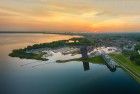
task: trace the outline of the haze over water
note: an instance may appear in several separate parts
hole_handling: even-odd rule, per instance
[[[0,86],[2,94],[140,94],[140,84],[133,79],[129,74],[120,68],[116,68],[118,69],[114,72],[111,72],[107,67],[106,65],[102,64],[98,64],[90,63],[89,61],[89,69],[85,71],[84,68],[84,63],[79,61],[73,61],[65,63],[60,63],[44,61],[31,60],[15,58],[9,57],[8,55],[13,49],[17,49],[26,47],[26,46],[38,43],[50,42],[65,39],[69,39],[75,36],[63,35],[41,34],[0,34],[0,82],[1,82]]]

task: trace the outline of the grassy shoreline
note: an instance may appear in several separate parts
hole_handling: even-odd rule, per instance
[[[110,54],[110,55],[122,68],[130,74],[133,78],[139,82],[140,82],[140,66],[131,61],[126,57],[122,54]]]
[[[9,56],[14,57],[18,57],[22,59],[33,59],[38,60],[47,61],[49,59],[43,58],[41,57],[45,54],[43,53],[36,53],[38,54],[32,53],[25,53],[27,52],[23,49],[15,49],[17,50],[13,50],[12,53],[9,54]]]
[[[55,62],[60,63],[64,63],[72,61],[78,61],[87,62],[101,64],[105,64],[105,63],[104,59],[100,56],[94,56],[96,57],[85,58],[87,59],[79,58],[72,59],[66,60],[58,60]]]
[[[43,58],[42,58],[44,54],[41,50],[39,53],[39,51],[34,53],[35,50],[40,49],[46,48],[51,49],[53,49],[61,47],[68,47],[66,46],[72,47],[85,46],[89,46],[94,45],[94,42],[89,41],[87,38],[82,37],[80,38],[72,38],[67,40],[63,40],[55,41],[49,43],[45,43],[35,44],[31,46],[27,46],[26,48],[20,49],[15,49],[12,51],[13,52],[9,54],[9,56],[14,57],[18,57],[22,59],[22,58],[25,59],[34,59],[39,60],[46,61],[49,59]]]

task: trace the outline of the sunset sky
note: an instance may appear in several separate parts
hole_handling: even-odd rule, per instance
[[[0,31],[53,31],[51,32],[56,31],[54,32],[61,31],[66,31],[71,32],[69,31],[78,32],[136,32],[140,31],[140,0],[1,0],[0,3]]]

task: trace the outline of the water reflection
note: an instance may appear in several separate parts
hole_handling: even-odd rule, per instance
[[[90,70],[89,62],[83,62],[83,67],[85,72],[86,71]]]
[[[88,58],[88,53],[87,46],[84,46],[80,48],[80,53],[81,51],[82,58]],[[83,65],[84,71],[90,70],[89,63],[90,62],[83,62]]]
[[[52,62],[54,63],[33,60],[29,60],[16,58],[12,58],[8,56],[11,50],[25,47],[30,44],[31,45],[35,43],[41,43],[39,42],[33,42],[30,40],[38,41],[41,37],[44,42],[49,38],[53,40],[54,37],[45,35],[0,35],[0,40],[1,38],[0,45],[1,43],[0,50],[0,67],[1,73],[5,74],[4,75],[0,74],[0,82],[2,82],[0,85],[0,90],[4,91],[7,91],[7,93],[8,94],[140,94],[140,85],[133,79],[124,71],[120,68],[119,68],[113,73],[109,72],[104,63],[98,64],[96,62],[74,61],[74,60],[70,63],[64,63],[59,64],[53,61]],[[62,38],[62,36],[57,35],[56,38]],[[59,60],[63,58],[58,55]],[[3,93],[0,91],[0,94],[7,94],[5,93]],[[27,37],[28,36],[28,40],[25,40]],[[87,72],[83,72],[84,69]],[[67,59],[69,58],[65,58],[63,59]],[[83,68],[81,71],[81,67]],[[37,37],[34,36],[39,36]],[[12,40],[17,40],[15,41]]]
[[[116,71],[116,67],[111,68],[109,65],[105,64],[107,67],[111,72],[115,72]]]

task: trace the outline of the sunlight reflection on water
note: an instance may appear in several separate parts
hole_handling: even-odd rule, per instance
[[[22,59],[9,57],[8,54],[14,49],[26,47],[27,45],[31,45],[37,43],[41,43],[54,41],[59,40],[72,38],[73,36],[64,35],[38,34],[1,34],[0,37],[0,81],[2,82],[0,85],[0,90],[4,91],[0,94],[126,94],[140,94],[140,85],[133,79],[124,71],[120,68],[119,68],[114,72],[110,72],[110,70],[103,64],[99,64],[89,63],[88,68],[87,66],[85,67],[83,62],[75,61],[68,62],[64,63],[56,63],[55,60],[61,59],[65,59],[74,58],[69,55],[64,56],[64,57],[59,53],[57,53],[54,57],[50,57],[50,61],[43,61]],[[78,55],[74,57],[80,57],[80,55]],[[80,36],[75,36],[78,37]],[[87,68],[86,70],[84,69]]]

